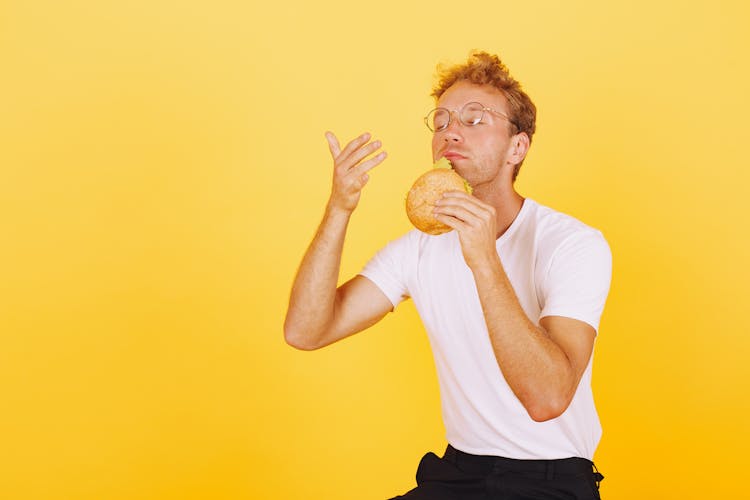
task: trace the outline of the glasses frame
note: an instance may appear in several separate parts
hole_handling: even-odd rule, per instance
[[[442,107],[437,107],[429,111],[423,119],[425,124],[430,131],[434,133],[441,132],[447,129],[451,123],[453,114],[456,114],[459,122],[464,126],[471,127],[475,126],[483,122],[485,112],[490,111],[506,119],[510,123],[518,128],[508,115],[504,113],[488,107],[476,101],[466,103],[459,111],[452,110]],[[476,123],[472,123],[464,121],[461,116],[469,105],[480,105],[482,113],[479,119]],[[442,109],[448,113],[448,121],[444,126],[436,130],[429,124],[429,119],[433,114]]]

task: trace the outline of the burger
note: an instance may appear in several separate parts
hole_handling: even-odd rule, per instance
[[[431,235],[437,235],[449,232],[452,228],[438,221],[433,215],[435,204],[447,191],[464,191],[471,194],[472,190],[470,185],[452,167],[448,160],[443,157],[434,164],[432,169],[420,176],[414,183],[407,195],[406,202],[406,210],[408,218],[415,227],[421,231]]]

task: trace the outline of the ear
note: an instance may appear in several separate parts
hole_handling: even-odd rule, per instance
[[[517,165],[523,161],[530,147],[530,140],[528,136],[525,132],[520,132],[512,137],[512,146],[510,151],[511,155],[510,161],[515,165]]]

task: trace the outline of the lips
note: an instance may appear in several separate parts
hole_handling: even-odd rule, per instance
[[[456,160],[459,159],[465,159],[466,157],[459,153],[454,151],[445,151],[442,155],[442,157],[444,157],[450,161]]]

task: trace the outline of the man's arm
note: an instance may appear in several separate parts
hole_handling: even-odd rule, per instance
[[[337,138],[331,133],[326,135],[334,162],[333,186],[322,222],[302,261],[294,282],[284,326],[284,333],[287,343],[297,348],[307,350],[317,349],[360,331],[374,324],[392,309],[392,304],[379,288],[366,278],[358,276],[337,288],[341,259],[346,231],[351,215],[359,202],[361,191],[368,179],[367,172],[385,160],[386,152],[367,158],[381,147],[379,141],[369,142],[370,134],[364,134],[353,140],[341,151]]]
[[[539,327],[529,319],[518,300],[497,253],[495,243],[497,237],[495,208],[465,193],[454,192],[447,194],[438,204],[435,217],[458,231],[464,258],[473,273],[495,357],[506,381],[532,418],[537,421],[545,421],[561,415],[569,406],[590,358],[596,333],[593,327],[584,322],[560,316],[549,316],[541,319]]]
[[[596,334],[593,327],[582,321],[560,316],[548,316],[541,319],[539,327],[535,325],[524,312],[498,257],[495,262],[474,270],[474,276],[495,356],[506,380],[531,417],[536,421],[543,421],[558,417],[567,409],[573,397],[590,358]]]

